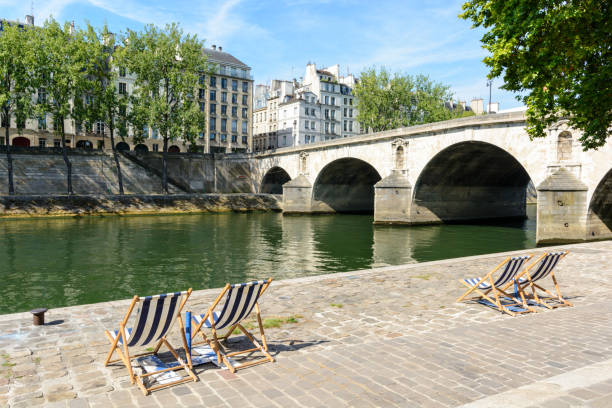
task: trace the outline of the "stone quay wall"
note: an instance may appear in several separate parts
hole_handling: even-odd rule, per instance
[[[43,216],[66,216],[120,214],[156,214],[222,212],[277,211],[282,210],[278,196],[263,194],[174,194],[172,195],[75,195],[52,196],[48,195],[28,196],[0,196],[0,218]]]

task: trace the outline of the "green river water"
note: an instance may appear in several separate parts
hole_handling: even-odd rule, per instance
[[[38,307],[57,307],[92,303],[181,290],[219,287],[225,284],[270,277],[277,279],[290,278],[504,251],[535,247],[535,207],[527,206],[531,217],[524,221],[487,225],[444,225],[413,227],[374,226],[372,215],[283,216],[277,213],[215,214],[159,216],[128,216],[0,220],[0,314],[25,311]]]

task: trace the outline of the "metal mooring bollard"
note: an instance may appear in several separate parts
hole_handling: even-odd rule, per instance
[[[34,309],[29,312],[33,314],[33,325],[37,326],[42,325],[44,325],[44,313],[49,309],[45,308],[37,308],[39,309]]]

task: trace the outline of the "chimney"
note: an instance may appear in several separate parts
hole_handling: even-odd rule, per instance
[[[213,50],[216,50],[216,45],[213,44],[212,47]]]
[[[32,15],[26,15],[25,17],[25,21],[27,25],[29,25],[33,26],[34,24],[34,16]]]
[[[222,47],[220,46],[218,47],[220,52],[222,51]]]

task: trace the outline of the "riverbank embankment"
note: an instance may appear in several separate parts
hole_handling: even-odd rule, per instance
[[[41,217],[64,216],[140,214],[175,214],[221,212],[281,211],[281,197],[267,194],[173,194],[171,195],[42,195],[0,196],[0,218]]]
[[[558,246],[571,252],[555,269],[561,291],[575,306],[555,309],[538,308],[538,312],[514,318],[477,303],[455,303],[456,298],[465,290],[457,279],[483,275],[509,255],[532,253],[537,258],[544,249],[516,251],[302,278],[275,281],[260,301],[269,350],[277,361],[230,373],[207,364],[195,368],[200,380],[145,395],[129,381],[126,368],[119,364],[103,367],[109,344],[103,330],[117,328],[129,305],[129,300],[53,309],[46,313],[46,326],[32,326],[32,317],[28,312],[0,316],[0,405],[13,408],[38,405],[99,407],[118,406],[239,406],[250,407],[277,406],[423,406],[450,407],[477,401],[475,406],[608,406],[612,398],[612,276],[609,269],[612,241]],[[219,293],[219,289],[195,290],[184,309],[203,314]],[[226,343],[230,349],[246,346],[242,336]],[[174,332],[172,344],[181,345]]]

